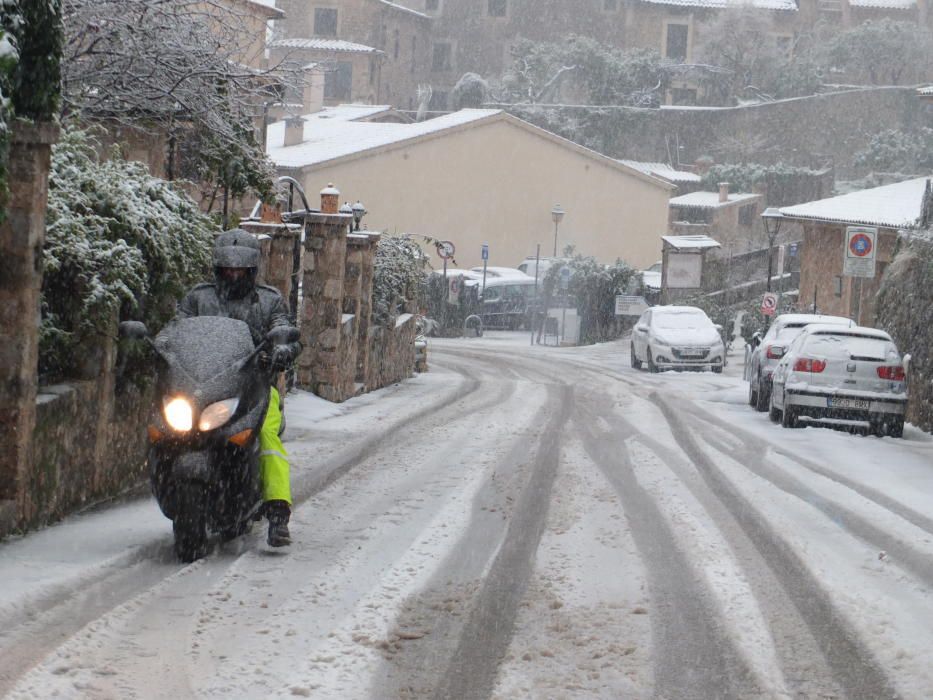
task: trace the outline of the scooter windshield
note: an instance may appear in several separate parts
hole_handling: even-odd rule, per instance
[[[230,369],[238,362],[253,352],[254,346],[248,325],[242,321],[224,317],[202,316],[174,321],[166,326],[154,340],[159,351],[169,356],[187,376],[199,382],[205,382]]]

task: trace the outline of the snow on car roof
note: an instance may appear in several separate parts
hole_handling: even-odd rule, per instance
[[[651,309],[653,314],[661,313],[666,314],[701,314],[705,315],[704,311],[698,307],[684,306],[669,305],[667,306],[656,306]]]
[[[838,325],[822,323],[824,324],[809,324],[803,331],[810,335],[818,335],[823,334],[853,336],[854,337],[869,337],[888,341],[892,341],[891,336],[886,332],[882,330],[874,328],[859,326],[854,326],[847,328],[843,328]]]
[[[838,316],[807,314],[781,314],[775,320],[775,324],[784,326],[793,325],[828,324],[853,326],[854,322],[849,318]]]

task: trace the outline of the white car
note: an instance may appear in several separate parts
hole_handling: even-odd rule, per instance
[[[702,309],[686,306],[656,306],[645,311],[639,319],[632,332],[631,351],[631,365],[638,370],[644,362],[653,373],[666,369],[689,368],[703,369],[708,368],[717,373],[722,372],[725,358],[725,348],[719,331]]]
[[[658,261],[645,270],[641,271],[644,286],[650,291],[657,292],[661,290],[662,282],[662,261]]]
[[[499,267],[489,266],[486,270],[486,275],[487,279],[498,278],[514,278],[525,279],[529,277],[522,271],[516,268]],[[475,273],[481,280],[484,272],[482,265],[471,269],[471,272]]]
[[[807,423],[820,422],[839,426],[868,428],[877,435],[902,436],[908,395],[903,361],[891,337],[882,330],[857,326],[846,328],[835,325],[813,324],[806,327],[789,347],[773,372],[770,416],[773,421],[781,420],[784,427],[793,428]]]
[[[791,343],[807,325],[815,323],[847,326],[855,326],[854,322],[847,318],[812,314],[781,314],[774,319],[763,338],[752,344],[752,349],[746,360],[746,377],[749,383],[748,392],[748,404],[761,412],[767,411],[770,404],[772,372]]]

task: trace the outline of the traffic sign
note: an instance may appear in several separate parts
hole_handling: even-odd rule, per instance
[[[569,286],[569,282],[571,275],[571,270],[568,266],[564,266],[559,270],[560,278],[560,286],[562,290],[567,290]]]
[[[459,304],[459,297],[463,284],[463,279],[462,275],[455,275],[448,278],[448,303],[455,304]]]
[[[845,246],[843,276],[874,278],[877,247],[877,228],[852,226],[846,229],[846,242]]]
[[[616,295],[615,300],[615,316],[640,316],[648,307],[647,302],[643,296],[633,295]]]
[[[489,248],[488,244],[483,243],[485,244],[482,244],[482,248],[481,252],[482,260],[487,261],[488,261],[489,257]]]
[[[778,298],[777,294],[770,292],[766,292],[763,297],[761,305],[761,310],[764,315],[771,316],[776,313]]]
[[[445,260],[453,258],[455,253],[455,247],[452,241],[440,241],[436,243],[436,247],[438,255]]]
[[[794,242],[788,245],[788,253],[790,257],[796,257],[798,253],[798,242]]]

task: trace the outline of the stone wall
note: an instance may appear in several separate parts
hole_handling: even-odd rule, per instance
[[[367,369],[366,380],[367,388],[372,387],[376,388],[391,385],[414,375],[415,353],[414,342],[416,334],[416,317],[412,314],[401,314],[393,326],[373,326],[369,337],[370,349],[370,362]]]
[[[926,118],[914,87],[880,87],[847,91],[732,108],[676,108],[648,109],[562,106],[558,107],[502,106],[516,115],[614,157],[648,161],[676,161],[689,164],[702,156],[712,156],[719,162],[754,162],[769,164],[781,161],[798,166],[816,168],[834,164],[837,176],[853,173],[855,153],[867,146],[871,136],[885,129],[908,129]]]

